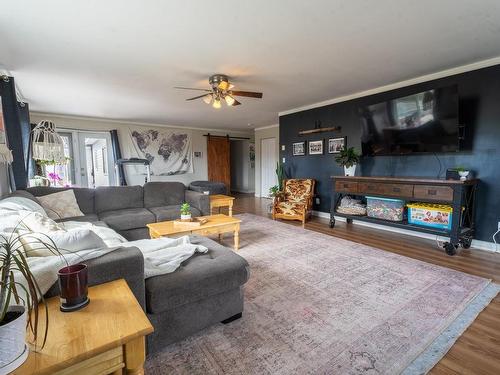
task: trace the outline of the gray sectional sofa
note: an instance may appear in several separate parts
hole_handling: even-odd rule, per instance
[[[243,286],[249,278],[249,267],[246,260],[231,250],[208,238],[192,235],[190,241],[202,244],[210,250],[204,254],[196,254],[181,264],[180,268],[172,273],[154,277],[144,280],[144,260],[141,252],[136,248],[121,248],[98,258],[87,261],[89,273],[89,285],[95,285],[121,278],[125,279],[156,330],[147,339],[147,347],[150,354],[158,351],[167,345],[180,340],[206,327],[219,322],[227,323],[241,316],[243,309]],[[75,195],[81,210],[85,215],[71,220],[89,221],[115,229],[129,239],[148,238],[147,223],[176,218],[179,214],[178,206],[183,200],[187,201],[202,214],[208,214],[208,196],[184,189],[184,184],[151,182],[142,187],[138,186],[124,187],[111,187],[92,189],[74,188]],[[18,191],[13,195],[19,195],[36,200],[36,196],[49,194],[61,190],[57,188],[36,187],[23,191]],[[47,297],[59,295],[57,282],[47,293]]]

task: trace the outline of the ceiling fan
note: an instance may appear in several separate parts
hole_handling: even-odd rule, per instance
[[[202,98],[206,104],[212,104],[213,107],[217,109],[221,108],[221,103],[223,99],[228,106],[236,106],[242,104],[234,98],[236,96],[258,98],[262,98],[263,94],[258,92],[240,91],[233,90],[234,86],[229,80],[228,75],[217,74],[210,76],[208,80],[212,89],[205,89],[182,87],[175,87],[173,88],[187,90],[204,91],[205,93],[201,95],[186,99],[188,101]]]

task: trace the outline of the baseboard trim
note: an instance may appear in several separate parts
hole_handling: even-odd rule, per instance
[[[399,233],[416,237],[434,240],[436,240],[436,236],[429,234],[415,231],[396,228],[388,226],[375,224],[362,221],[353,220],[353,223],[357,225],[369,227],[375,229],[383,230],[391,232]],[[500,250],[496,244],[492,242],[477,240],[474,239],[471,246],[472,248],[496,253],[500,253]],[[328,219],[330,219],[330,213],[326,212],[317,211],[313,211],[312,214],[317,217]],[[441,242],[447,241],[450,238],[439,236],[437,236],[437,240]],[[337,221],[345,222],[346,218],[334,216]]]

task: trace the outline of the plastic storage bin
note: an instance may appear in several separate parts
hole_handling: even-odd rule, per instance
[[[452,207],[448,205],[444,205],[424,203],[412,203],[407,205],[408,209],[408,223],[437,229],[451,230],[452,222]]]
[[[402,200],[367,196],[367,216],[375,218],[387,220],[392,221],[403,221],[404,216],[404,212],[405,202]]]

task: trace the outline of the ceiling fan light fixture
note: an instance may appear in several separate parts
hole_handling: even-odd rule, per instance
[[[224,98],[227,105],[229,106],[233,106],[236,101],[231,95],[226,95]]]
[[[203,96],[202,100],[207,104],[210,104],[212,101],[212,94],[208,94],[204,96]]]
[[[221,108],[221,102],[219,98],[214,98],[212,105],[214,107],[212,108],[219,109]]]

